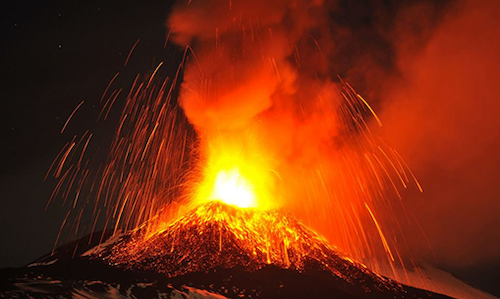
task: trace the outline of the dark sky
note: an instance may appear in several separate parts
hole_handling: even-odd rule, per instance
[[[0,55],[2,96],[0,108],[1,139],[0,198],[0,267],[21,266],[51,250],[67,209],[57,204],[50,205],[46,211],[45,206],[55,185],[54,181],[43,181],[46,171],[61,148],[75,134],[80,134],[95,122],[91,117],[100,108],[99,100],[108,83],[117,72],[122,72],[126,78],[149,70],[154,60],[169,58],[170,53],[163,48],[165,37],[165,21],[172,2],[165,0],[141,1],[103,1],[49,0],[45,1],[3,1],[0,8],[2,25]],[[473,267],[460,271],[459,275],[481,287],[500,294],[496,281],[498,266],[494,263],[490,266]],[[346,18],[344,22],[355,22],[365,28],[370,21],[367,17],[371,3],[385,3],[389,13],[394,8],[393,1],[365,1],[360,4],[347,6],[345,10],[353,18]],[[86,101],[63,135],[59,132],[69,115],[81,101]],[[385,65],[391,65],[391,48],[376,52]],[[122,66],[131,47],[139,38],[140,40],[127,67]],[[101,130],[111,136],[113,126],[104,124]],[[363,30],[360,34],[369,36],[369,32]],[[128,85],[125,78],[121,84]]]
[[[148,1],[147,5],[139,1],[50,1],[2,1],[2,32],[1,61],[2,103],[0,107],[1,135],[0,206],[0,247],[0,267],[23,265],[51,249],[66,210],[56,203],[43,211],[55,185],[53,181],[44,182],[43,178],[54,158],[65,143],[75,134],[80,134],[95,122],[91,118],[100,107],[99,100],[108,83],[117,72],[134,75],[150,69],[152,61],[167,52],[162,48],[165,38],[165,21],[170,5],[170,1]],[[82,100],[86,101],[65,133],[59,133],[68,116]],[[141,39],[126,69],[122,66],[132,46],[138,39]],[[105,124],[102,130],[111,132],[112,127]]]

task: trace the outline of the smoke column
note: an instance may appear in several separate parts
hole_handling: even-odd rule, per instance
[[[336,75],[342,63],[333,60],[341,46],[335,43],[334,37],[348,34],[334,27],[331,14],[338,10],[337,2],[311,1],[181,1],[175,7],[167,22],[170,40],[186,49],[188,56],[184,71],[184,79],[180,92],[180,105],[199,134],[200,176],[210,176],[202,171],[217,163],[218,157],[227,155],[234,156],[248,164],[257,179],[257,187],[270,206],[287,208],[341,249],[357,259],[377,266],[377,257],[390,263],[403,262],[394,238],[401,227],[382,224],[383,219],[394,219],[391,207],[393,199],[399,201],[399,188],[421,188],[397,152],[379,142],[379,138],[371,133],[368,122],[380,125],[380,121],[366,100]]]
[[[399,6],[396,12],[389,16],[375,4],[371,13],[379,26],[371,30],[383,40],[360,54],[347,55],[350,66],[338,58],[360,33],[339,25],[332,17],[340,8],[341,2],[305,1],[254,1],[250,4],[242,1],[180,1],[167,21],[171,40],[180,46],[189,46],[192,53],[186,66],[181,91],[181,106],[199,134],[202,154],[221,147],[213,143],[234,143],[250,149],[241,155],[252,155],[258,147],[257,157],[250,157],[268,168],[276,204],[294,210],[302,219],[327,237],[342,250],[376,268],[381,257],[392,260],[384,247],[365,203],[379,222],[393,258],[398,260],[398,253],[416,258],[437,259],[443,264],[480,263],[498,259],[498,235],[483,232],[486,227],[498,227],[498,190],[494,190],[498,170],[499,128],[495,113],[499,110],[494,80],[498,77],[498,27],[494,23],[500,9],[495,1],[474,2],[470,1],[431,3],[424,1]],[[379,134],[409,162],[426,191],[422,194],[415,187],[393,192],[389,183],[377,181],[373,174],[392,177],[400,190],[397,176],[368,168],[381,155],[365,144],[366,136],[352,130],[339,111],[341,89],[335,75],[343,73],[349,82],[361,85],[363,92],[376,101],[383,127],[372,117],[367,122],[371,130]],[[388,161],[398,160],[388,154]],[[370,45],[366,40],[353,41]]]

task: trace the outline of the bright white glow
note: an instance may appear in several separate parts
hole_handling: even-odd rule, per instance
[[[252,186],[240,173],[237,168],[228,171],[224,170],[219,171],[216,177],[213,190],[210,198],[213,200],[219,200],[227,204],[237,206],[243,208],[247,208],[255,206],[255,197]]]

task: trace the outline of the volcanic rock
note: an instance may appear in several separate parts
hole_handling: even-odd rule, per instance
[[[217,202],[211,202],[200,206],[158,231],[151,234],[140,230],[132,233],[111,236],[105,243],[89,248],[84,247],[90,239],[84,239],[58,249],[54,255],[46,256],[25,268],[4,270],[0,273],[3,282],[0,286],[0,297],[55,298],[310,298],[450,298],[445,296],[405,286],[377,274],[342,254],[323,238],[308,228],[288,213],[280,210],[264,211],[237,208]]]

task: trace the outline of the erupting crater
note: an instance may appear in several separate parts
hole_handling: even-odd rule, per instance
[[[151,235],[145,236],[140,231],[123,237],[118,241],[91,254],[91,258],[100,259],[111,265],[131,270],[140,270],[157,272],[173,277],[193,272],[206,272],[219,268],[230,269],[239,266],[250,272],[258,270],[268,265],[272,265],[285,269],[304,271],[312,267],[319,270],[331,272],[334,276],[347,283],[362,282],[385,288],[394,288],[395,283],[370,271],[363,265],[355,262],[338,251],[323,238],[300,222],[286,211],[277,209],[273,210],[243,209],[217,201],[210,201],[197,207],[165,228]]]

